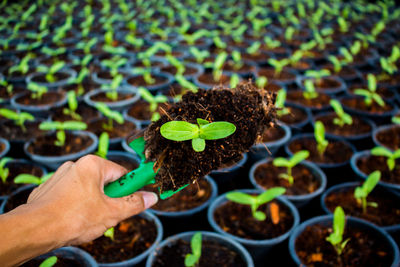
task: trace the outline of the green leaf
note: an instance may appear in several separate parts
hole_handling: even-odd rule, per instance
[[[65,130],[85,130],[87,128],[87,124],[83,122],[77,121],[65,121],[64,123],[63,121],[62,128]]]
[[[180,121],[171,121],[162,125],[160,129],[160,132],[163,137],[170,140],[177,141],[184,141],[193,139],[198,137],[199,135],[199,128],[197,125],[189,123],[190,122]]]
[[[193,255],[194,255],[199,259],[201,255],[202,241],[202,236],[200,232],[198,232],[194,234],[191,240],[191,247]]]
[[[200,138],[195,138],[193,139],[192,140],[192,146],[194,150],[194,151],[199,152],[200,152],[204,151],[206,144],[204,139]]]
[[[200,126],[205,125],[211,123],[207,120],[201,119],[202,118],[197,118],[197,124]]]
[[[97,155],[103,158],[107,158],[106,157],[108,153],[109,145],[109,136],[107,132],[104,132],[100,135],[99,140],[98,149],[96,153],[96,155]]]
[[[221,139],[231,135],[232,134],[236,131],[236,127],[234,124],[227,122],[222,121],[220,122],[215,122],[200,126],[199,136],[204,139],[208,140],[212,140]]]
[[[259,220],[260,221],[264,221],[266,218],[266,214],[264,212],[260,211],[255,211],[253,215],[255,219]]]
[[[40,185],[41,183],[41,182],[40,178],[30,174],[19,174],[18,176],[14,178],[14,183],[17,184],[33,184]]]
[[[364,192],[366,193],[366,196],[375,188],[379,181],[381,176],[381,172],[379,171],[375,171],[369,175],[365,182],[364,182],[362,187]]]
[[[114,241],[114,227],[112,227],[110,228],[104,232],[103,236],[104,234],[104,236],[109,238]]]
[[[309,157],[310,152],[306,150],[302,150],[295,153],[290,160],[290,166],[293,167],[304,160]]]
[[[289,160],[286,159],[282,157],[278,157],[273,160],[273,165],[277,167],[288,167],[290,164]]]
[[[371,155],[378,156],[382,156],[390,158],[393,156],[393,153],[388,149],[384,147],[380,146],[376,147],[375,147],[370,151]]]
[[[40,267],[50,267],[54,266],[57,262],[57,260],[58,260],[56,256],[52,256],[48,258],[42,262],[39,266]]]
[[[194,267],[196,265],[197,261],[198,260],[196,256],[192,254],[187,254],[185,257],[184,263],[186,267]]]
[[[253,196],[245,193],[239,192],[230,192],[226,194],[226,198],[231,201],[237,203],[247,205],[252,205],[256,203],[256,197]]]
[[[277,197],[284,194],[286,191],[286,189],[282,187],[274,187],[267,190],[256,197],[256,201],[257,205],[261,205],[267,203],[271,201]]]

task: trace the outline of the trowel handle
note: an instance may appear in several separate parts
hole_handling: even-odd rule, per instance
[[[113,198],[117,198],[126,196],[131,194],[137,191],[147,185],[155,182],[154,178],[156,174],[154,173],[153,168],[153,162],[146,163],[142,162],[138,168],[128,173],[121,177],[117,180],[108,184],[104,188],[104,193],[108,196]]]

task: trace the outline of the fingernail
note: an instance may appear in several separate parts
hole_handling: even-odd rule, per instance
[[[146,209],[151,207],[152,206],[157,203],[158,199],[158,195],[152,192],[142,192],[141,191],[144,202],[144,204]]]

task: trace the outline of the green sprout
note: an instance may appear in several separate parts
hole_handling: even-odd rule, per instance
[[[114,128],[113,121],[115,121],[119,124],[123,124],[125,120],[124,120],[123,116],[120,112],[111,110],[106,104],[102,103],[97,103],[96,105],[96,109],[106,117],[108,118],[108,123],[103,123],[102,128],[107,131],[112,131]]]
[[[268,80],[265,76],[261,76],[257,78],[255,82],[257,87],[260,88],[265,88],[266,84],[267,86]]]
[[[321,69],[323,70],[317,70],[319,71],[313,70],[308,70],[305,72],[305,76],[308,77],[315,79],[316,83],[317,84],[321,84],[323,76],[324,77],[330,76],[330,71],[326,69]]]
[[[48,258],[43,261],[39,266],[40,267],[52,267],[57,263],[58,259],[56,256],[52,256]]]
[[[239,51],[235,50],[234,50],[231,55],[234,63],[233,67],[235,70],[239,70],[243,66],[243,62],[241,58],[241,53]]]
[[[56,121],[52,122],[48,121],[44,121],[46,122],[42,122],[39,126],[39,129],[47,131],[57,130],[56,134],[57,140],[53,143],[57,146],[61,146],[60,147],[64,146],[66,140],[66,136],[65,131],[68,130],[85,130],[87,127],[86,123],[85,123],[78,121],[70,121],[60,122]]]
[[[208,31],[204,29],[201,29],[192,34],[186,34],[182,35],[183,39],[190,45],[194,45],[196,41],[204,36],[206,36],[208,35]]]
[[[348,49],[344,47],[340,47],[339,50],[340,53],[343,57],[344,62],[348,64],[352,63],[354,61],[354,57],[353,56]]]
[[[303,97],[308,100],[317,98],[318,97],[318,93],[316,91],[313,80],[311,79],[307,79],[304,81],[304,85],[305,91],[303,93]]]
[[[197,124],[198,125],[183,121],[171,121],[163,124],[160,129],[160,133],[164,138],[175,141],[183,141],[192,140],[192,146],[195,152],[200,152],[204,151],[206,144],[205,140],[213,140],[225,138],[233,134],[236,130],[236,126],[231,123],[223,121],[214,122],[210,123],[209,121],[199,118],[197,120]]]
[[[368,196],[376,186],[378,183],[380,179],[381,175],[380,171],[375,171],[369,175],[364,183],[360,186],[355,188],[354,195],[354,196],[358,203],[362,205],[363,213],[367,213],[367,206],[370,206],[375,208],[378,207],[378,204],[374,202],[367,202],[367,198]]]
[[[76,94],[75,91],[70,91],[67,93],[68,107],[69,108],[63,108],[63,113],[64,115],[68,115],[74,119],[72,120],[76,120],[81,121],[82,119],[82,118],[76,111],[78,107],[78,102],[76,98]]]
[[[285,179],[290,183],[288,184],[293,185],[294,181],[294,178],[292,174],[292,169],[298,164],[304,160],[309,157],[309,152],[306,150],[296,152],[290,159],[288,159],[281,157],[275,158],[273,161],[273,165],[277,167],[286,167],[287,169],[287,173],[283,173],[278,176],[281,178]]]
[[[398,69],[396,65],[396,61],[398,61],[400,57],[400,48],[397,46],[393,46],[391,54],[388,58],[381,57],[380,60],[381,68],[387,73],[391,75],[393,75]]]
[[[368,74],[367,78],[368,82],[368,90],[364,89],[357,89],[353,92],[357,95],[363,96],[366,106],[371,106],[374,100],[379,106],[384,107],[385,103],[381,96],[376,92],[377,88],[377,82],[376,77],[372,74]]]
[[[334,124],[340,126],[338,127],[343,127],[345,124],[350,125],[352,125],[353,121],[352,116],[346,113],[345,113],[340,102],[334,99],[333,98],[330,102],[330,104],[334,110],[337,116],[337,117],[333,119],[333,122]]]
[[[192,253],[186,254],[184,263],[186,267],[193,267],[197,265],[199,263],[201,255],[202,241],[202,236],[200,232],[196,232],[191,239],[191,247]]]
[[[222,40],[218,35],[217,35],[213,37],[213,41],[215,46],[220,49],[225,49],[227,46],[227,44],[223,41]]]
[[[123,58],[119,56],[115,56],[110,59],[105,59],[101,61],[101,65],[110,69],[110,73],[112,77],[115,77],[118,73],[118,69],[127,63],[127,58]]]
[[[27,89],[30,91],[31,91],[31,95],[32,99],[41,99],[43,95],[44,94],[48,92],[48,88],[44,86],[41,86],[35,83],[31,82],[28,85]]]
[[[3,183],[4,184],[5,184],[7,179],[9,175],[9,169],[5,167],[7,163],[13,159],[9,157],[5,157],[1,159],[0,160],[0,177]]]
[[[103,233],[104,236],[110,238],[113,242],[114,240],[114,227],[112,227],[108,229]]]
[[[4,108],[0,108],[0,115],[10,120],[13,120],[15,125],[19,126],[22,130],[24,132],[26,132],[26,128],[24,124],[26,120],[27,121],[34,121],[34,116],[29,113],[25,112],[17,112]]]
[[[8,71],[9,74],[11,74],[15,72],[19,72],[22,74],[27,74],[29,70],[29,61],[34,58],[34,54],[30,53],[29,53],[21,59],[18,64],[15,65],[11,67]]]
[[[362,46],[360,42],[359,41],[355,41],[350,47],[350,51],[352,55],[356,55],[360,53]]]
[[[400,117],[398,114],[397,116],[393,116],[392,118],[392,122],[395,124],[400,124]]]
[[[335,210],[334,212],[333,219],[333,232],[325,239],[333,245],[338,255],[341,255],[346,245],[350,239],[347,239],[343,241],[343,236],[345,228],[345,214],[343,210],[339,205]]]
[[[338,73],[342,70],[343,64],[338,58],[332,55],[330,55],[329,57],[328,55],[328,60],[332,63],[334,72],[337,73]]]
[[[112,80],[110,84],[104,84],[102,87],[102,89],[111,89],[106,92],[106,97],[111,100],[115,102],[118,98],[118,93],[117,89],[118,89],[123,80],[123,75],[121,74],[117,74]]]
[[[66,51],[67,51],[65,47],[61,47],[54,49],[46,46],[41,49],[41,52],[51,57],[56,57],[66,53]]]
[[[175,79],[178,83],[179,84],[185,89],[189,89],[191,91],[196,93],[198,90],[197,86],[191,82],[186,79],[183,75],[175,75]]]
[[[137,49],[141,48],[144,44],[144,40],[140,38],[133,36],[135,35],[127,34],[125,37],[125,41],[133,46]]]
[[[133,74],[137,75],[141,75],[146,83],[146,84],[150,85],[155,83],[156,80],[152,77],[151,73],[151,69],[149,68],[134,68],[132,71]]]
[[[195,58],[197,63],[201,64],[202,63],[203,63],[206,58],[210,56],[210,54],[208,50],[199,50],[198,48],[194,47],[190,47],[189,51]]]
[[[0,86],[4,86],[2,87],[6,88],[6,93],[7,91],[8,96],[12,96],[13,91],[14,87],[12,83],[10,83],[7,81],[3,79],[1,80],[0,81]],[[1,103],[1,98],[0,101]]]
[[[314,134],[317,144],[317,149],[321,157],[322,157],[329,143],[328,140],[325,139],[325,129],[323,123],[320,121],[316,121],[315,123],[314,130]]]
[[[281,42],[277,40],[275,40],[268,36],[265,36],[264,38],[264,42],[267,48],[272,49],[276,48],[280,46],[281,46]]]
[[[260,194],[255,196],[240,192],[230,192],[226,194],[226,198],[231,201],[239,204],[248,205],[251,207],[252,214],[255,219],[263,222],[266,218],[266,214],[261,211],[256,211],[260,206],[267,203],[271,201],[277,197],[284,194],[286,191],[286,189],[282,187],[274,187],[267,190]]]
[[[55,173],[51,172],[53,173],[49,173],[41,177],[39,177],[29,174],[20,174],[14,178],[14,183],[17,184],[33,184],[38,185],[42,184],[52,177],[52,175]]]
[[[151,119],[152,121],[156,121],[161,117],[159,113],[158,111],[157,113],[157,109],[159,105],[160,104],[165,103],[169,100],[168,99],[166,96],[162,95],[153,96],[148,90],[143,87],[139,87],[138,91],[141,97],[142,98],[147,102],[150,104],[149,109],[152,114],[152,118]]]
[[[178,75],[182,75],[185,71],[185,67],[184,64],[173,56],[171,55],[167,55],[166,58],[169,63],[176,68],[177,72]]]
[[[218,54],[213,65],[213,75],[214,81],[219,81],[222,75],[222,72],[223,66],[225,62],[228,55],[226,52],[221,52],[223,53]]]
[[[274,67],[275,71],[275,76],[279,76],[283,69],[283,68],[289,64],[290,64],[290,60],[285,58],[286,59],[279,60],[271,58],[272,59],[268,59],[268,63]]]
[[[252,42],[254,43],[249,47],[246,50],[247,53],[251,55],[257,55],[261,46],[261,43],[257,41],[256,42]]]
[[[61,61],[58,61],[50,67],[49,67],[42,65],[37,68],[38,71],[41,72],[46,73],[45,76],[46,80],[50,83],[54,83],[57,80],[55,74],[59,71],[65,66],[65,62]]]
[[[230,86],[231,88],[235,88],[239,83],[240,82],[240,78],[238,74],[234,73],[235,74],[232,74],[230,81]]]
[[[290,113],[289,109],[284,106],[285,102],[287,93],[286,92],[284,89],[280,89],[276,95],[275,106],[277,109],[277,113],[278,117],[281,117]]]
[[[396,158],[397,159],[399,159],[400,157],[400,149],[397,150],[393,152],[388,149],[384,147],[379,146],[372,149],[371,150],[371,154],[375,156],[379,156],[386,157],[387,159],[387,165],[390,171],[393,171],[395,167]]]
[[[349,31],[349,25],[346,20],[342,17],[338,17],[337,22],[339,26],[340,32],[345,33]]]
[[[109,145],[109,136],[107,132],[103,132],[100,136],[99,138],[98,149],[96,153],[95,153],[96,155],[105,159],[108,153]]]
[[[284,34],[285,38],[287,41],[291,41],[293,39],[293,35],[294,35],[296,31],[294,27],[290,26],[288,27],[287,27]]]

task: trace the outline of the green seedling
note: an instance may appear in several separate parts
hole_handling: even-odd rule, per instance
[[[215,60],[213,66],[213,77],[216,82],[220,81],[221,75],[222,77],[222,72],[223,66],[225,62],[228,55],[226,52],[219,53]]]
[[[120,112],[111,110],[106,104],[102,103],[97,103],[96,105],[96,109],[106,117],[107,117],[108,121],[107,123],[103,123],[102,126],[104,130],[108,131],[112,131],[114,128],[113,120],[114,121],[115,121],[119,124],[123,124],[125,120],[124,119],[123,115]]]
[[[69,108],[63,108],[63,113],[64,115],[68,115],[74,120],[82,121],[82,118],[76,111],[78,107],[78,102],[76,98],[76,94],[75,91],[70,91],[67,93],[68,107]]]
[[[268,25],[272,23],[272,22],[271,18],[261,19],[255,18],[250,22],[252,22],[253,30],[257,37],[262,35],[262,32],[264,32],[267,26]]]
[[[346,245],[349,241],[351,239],[347,239],[343,241],[343,236],[345,228],[345,214],[343,210],[339,205],[335,210],[334,212],[333,219],[333,232],[325,239],[333,245],[338,255],[341,255]]]
[[[355,41],[350,47],[350,51],[353,56],[354,56],[360,53],[361,49],[362,49],[362,45],[361,45],[360,41]]]
[[[330,102],[330,104],[334,110],[337,116],[337,117],[333,119],[333,122],[334,124],[340,126],[338,127],[343,127],[345,124],[350,125],[352,125],[353,121],[352,116],[346,113],[345,113],[342,107],[342,106],[338,100],[332,99]]]
[[[14,87],[13,84],[12,84],[7,81],[3,79],[1,80],[0,81],[0,86],[4,87],[5,89],[6,87],[6,91],[8,95],[8,96],[12,96]]]
[[[117,74],[112,80],[110,84],[108,86],[107,84],[103,85],[102,89],[110,89],[110,90],[106,92],[106,97],[111,100],[115,102],[118,98],[118,92],[117,90],[121,84],[123,80],[123,75],[121,74]]]
[[[198,89],[196,85],[189,81],[182,75],[175,75],[175,79],[178,83],[179,84],[185,89],[187,89],[195,93],[199,90]]]
[[[144,40],[140,38],[133,36],[135,35],[127,34],[125,37],[125,41],[133,46],[137,49],[140,49],[144,44]]]
[[[231,55],[234,63],[233,66],[233,67],[235,70],[239,70],[243,66],[243,62],[241,58],[241,53],[239,51],[235,50],[236,51],[233,51]]]
[[[279,76],[282,71],[284,68],[286,66],[290,64],[290,60],[285,58],[286,59],[279,60],[271,58],[272,59],[268,59],[268,63],[273,66],[275,70],[275,74],[274,75],[275,77]]]
[[[41,177],[39,177],[29,174],[20,174],[14,178],[14,183],[17,184],[32,184],[39,185],[44,183],[49,179],[51,178],[54,173],[52,172],[53,173],[49,173]]]
[[[342,70],[343,64],[338,58],[332,55],[330,55],[329,57],[328,55],[328,60],[332,63],[334,72],[337,73],[338,73]]]
[[[323,70],[314,71],[316,70],[308,70],[305,72],[305,76],[308,77],[315,79],[315,83],[318,85],[322,83],[322,78],[325,77],[330,76],[330,71],[326,69],[321,69]]]
[[[340,53],[343,57],[343,61],[347,64],[349,64],[353,62],[354,61],[354,57],[353,56],[348,49],[344,47],[340,47],[339,50]]]
[[[192,34],[185,34],[182,36],[186,43],[190,45],[194,45],[197,40],[205,36],[208,36],[208,31],[204,29],[201,29]]]
[[[337,22],[339,26],[339,28],[342,33],[345,33],[349,31],[349,25],[346,20],[342,17],[338,17]]]
[[[199,118],[197,120],[197,124],[193,124],[188,122],[182,121],[171,121],[166,123],[161,126],[160,131],[161,134],[164,138],[175,141],[183,141],[192,140],[192,148],[197,152],[201,152],[205,150],[206,144],[205,140],[215,140],[225,138],[233,134],[236,130],[236,126],[231,123],[223,121],[214,122],[210,123],[209,121]]]
[[[381,57],[380,59],[380,63],[383,70],[390,75],[393,75],[398,69],[396,63],[400,58],[400,48],[397,46],[393,46],[391,54],[388,58]]]
[[[169,100],[168,99],[166,96],[162,95],[153,96],[148,90],[143,87],[139,87],[138,91],[142,99],[143,99],[150,104],[149,109],[152,114],[152,118],[151,119],[152,121],[156,121],[161,117],[159,113],[158,111],[157,113],[157,109],[159,105],[160,104],[165,103]]]
[[[236,87],[239,83],[240,82],[240,78],[238,74],[234,73],[235,74],[232,74],[230,81],[230,87],[232,88],[236,88]]]
[[[287,27],[284,34],[285,38],[287,41],[291,41],[293,39],[293,35],[294,35],[296,31],[294,27],[290,26],[288,27]]]
[[[255,41],[257,42],[253,42],[253,43],[250,47],[249,46],[246,50],[247,53],[251,55],[257,55],[259,52],[259,50],[261,46],[261,42]]]
[[[271,201],[277,197],[284,194],[286,191],[286,189],[282,187],[275,187],[267,190],[260,194],[255,196],[240,192],[231,192],[226,194],[226,198],[231,201],[236,203],[250,206],[253,216],[256,220],[263,221],[266,219],[266,214],[261,211],[256,211],[260,206],[267,203]]]
[[[53,143],[57,146],[61,147],[65,145],[66,137],[65,131],[68,130],[85,130],[87,127],[86,123],[85,123],[78,121],[70,121],[60,122],[56,121],[52,122],[48,121],[44,121],[46,122],[42,122],[39,126],[39,129],[47,131],[51,131],[56,130],[56,134],[57,140]]]
[[[109,136],[107,132],[103,132],[100,136],[99,138],[98,149],[96,153],[95,153],[96,155],[105,159],[108,158],[105,156],[107,156],[109,148]]]
[[[354,195],[355,198],[360,205],[362,205],[363,213],[367,213],[367,206],[374,207],[374,208],[378,207],[378,204],[374,202],[367,202],[367,198],[368,196],[376,186],[378,183],[380,179],[381,175],[380,171],[375,171],[369,175],[364,183],[360,186],[355,188]]]
[[[113,242],[114,240],[114,227],[112,227],[108,229],[103,233],[104,236],[110,238]]]
[[[260,88],[265,88],[266,84],[267,86],[268,80],[265,76],[261,76],[257,78],[255,82],[257,87]]]
[[[199,50],[198,48],[194,47],[190,47],[189,52],[196,58],[196,62],[200,64],[203,63],[206,58],[210,56],[210,54],[208,50]]]
[[[151,69],[149,68],[134,68],[132,71],[133,74],[137,75],[141,75],[148,86],[154,84],[156,80],[152,77],[151,73]]]
[[[91,53],[91,49],[98,41],[99,40],[95,37],[85,42],[80,42],[75,46],[79,49],[82,49],[85,54],[89,54]]]
[[[264,42],[267,48],[272,49],[276,48],[281,46],[281,42],[277,40],[275,40],[268,36],[265,36],[264,38]]]
[[[67,51],[65,47],[61,47],[54,49],[46,46],[41,49],[41,52],[47,55],[48,56],[53,57],[57,57],[66,53],[66,51]]]
[[[285,179],[290,183],[288,184],[293,185],[294,181],[294,178],[292,174],[292,169],[298,164],[304,160],[309,157],[309,152],[305,150],[304,150],[296,152],[290,159],[282,158],[284,157],[279,157],[273,160],[273,165],[277,167],[286,167],[287,169],[287,173],[283,173],[278,176],[281,178]]]
[[[317,149],[319,153],[320,156],[322,157],[329,143],[328,140],[325,139],[325,129],[323,123],[320,121],[316,121],[315,123],[314,130],[314,134],[317,144]]]
[[[213,41],[215,46],[220,49],[225,49],[227,46],[227,44],[223,41],[222,40],[218,35],[217,35],[213,37]]]
[[[305,52],[301,50],[296,50],[290,57],[289,59],[292,66],[296,66],[296,65],[303,57]]]
[[[58,259],[56,256],[52,256],[48,258],[43,261],[39,266],[40,267],[52,267],[57,263]]]
[[[392,118],[392,122],[395,124],[400,124],[400,115],[396,115],[398,116],[393,116]]]
[[[27,89],[30,91],[31,91],[31,98],[34,99],[41,99],[43,95],[44,94],[48,92],[48,88],[44,86],[41,86],[35,83],[31,82],[28,85]]]
[[[318,94],[315,88],[314,83],[312,79],[307,79],[304,81],[304,85],[305,91],[303,93],[303,97],[308,100],[317,98],[318,96]]]
[[[371,155],[378,156],[386,157],[387,159],[387,165],[390,171],[392,171],[395,169],[396,165],[396,159],[399,159],[400,157],[400,149],[397,150],[393,152],[386,148],[381,146],[379,146],[372,149],[371,150]]]
[[[368,82],[368,90],[364,89],[357,89],[353,92],[357,95],[363,96],[366,106],[371,106],[373,102],[376,102],[379,106],[384,107],[385,103],[381,96],[376,92],[377,88],[377,82],[376,77],[372,74],[368,74],[367,78]]]
[[[21,59],[19,63],[11,67],[8,71],[9,74],[11,74],[15,72],[18,72],[25,75],[26,74],[28,73],[29,69],[29,61],[34,58],[34,54],[30,53],[29,53]]]
[[[118,69],[120,68],[128,62],[127,58],[123,58],[119,56],[115,56],[110,59],[105,59],[101,61],[101,65],[109,69],[110,71],[111,76],[114,77],[118,74]]]
[[[42,65],[37,68],[37,71],[40,72],[46,73],[45,75],[46,81],[50,83],[54,83],[57,79],[58,78],[54,75],[59,71],[65,66],[65,62],[61,61],[58,61],[49,68],[46,66]]]
[[[169,63],[176,68],[177,72],[177,75],[183,75],[184,71],[185,73],[185,68],[184,64],[173,56],[171,55],[167,55],[166,58]]]
[[[281,117],[290,113],[289,109],[285,107],[285,102],[287,93],[286,92],[284,89],[280,89],[276,95],[275,106],[277,109],[277,113],[278,117]]]
[[[202,243],[202,236],[200,232],[196,232],[191,239],[191,253],[187,254],[186,254],[184,263],[186,267],[195,267],[199,263],[201,255]]]
[[[13,159],[9,157],[5,157],[1,159],[0,160],[0,175],[1,181],[5,184],[7,179],[9,175],[9,169],[5,167],[7,163]]]
[[[14,121],[14,124],[20,127],[23,132],[26,132],[26,128],[24,124],[27,121],[34,121],[34,116],[29,113],[25,112],[16,112],[5,108],[1,108],[0,111],[0,115],[10,120]]]

